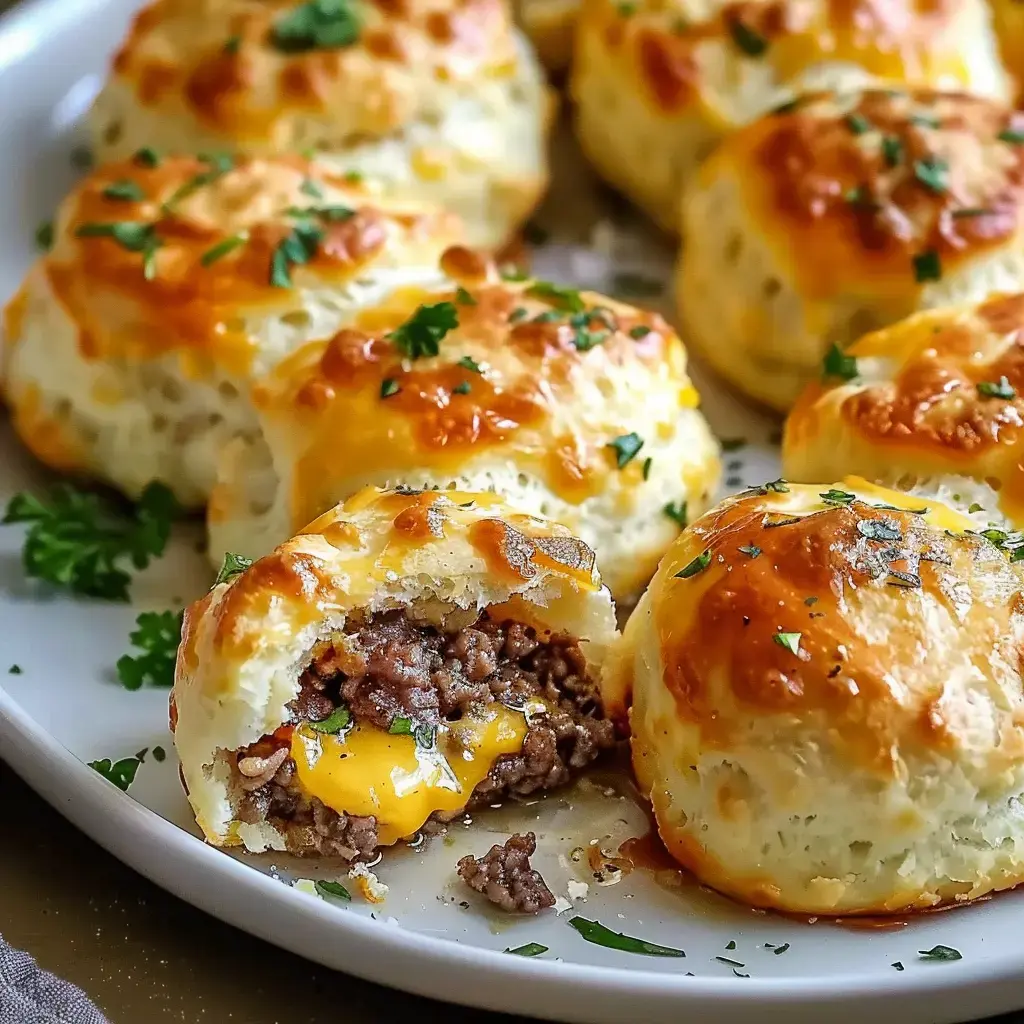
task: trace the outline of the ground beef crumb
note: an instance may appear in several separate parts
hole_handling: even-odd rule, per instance
[[[468,855],[459,860],[457,867],[459,876],[472,889],[486,896],[488,900],[506,911],[533,914],[554,905],[555,899],[540,874],[532,868],[529,859],[536,851],[536,835],[532,832],[525,834],[514,834],[501,846],[495,844],[485,856],[478,858]]]

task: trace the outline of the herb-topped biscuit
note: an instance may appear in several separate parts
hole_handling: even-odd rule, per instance
[[[473,244],[497,246],[506,241],[540,198],[547,181],[545,140],[553,105],[534,55],[512,26],[503,0],[430,0],[411,4],[355,0],[156,0],[139,13],[114,59],[110,77],[91,114],[95,146],[100,159],[123,158],[145,144],[173,152],[315,153],[339,170],[361,173],[388,192],[441,203],[464,217]]]
[[[476,252],[456,247],[443,256],[444,284],[398,287],[373,297],[342,329],[302,347],[276,367],[253,391],[261,430],[226,448],[209,511],[211,555],[264,553],[329,507],[366,485],[495,490],[519,510],[560,520],[596,551],[601,573],[617,599],[636,596],[684,520],[705,508],[719,476],[718,449],[698,408],[699,397],[687,373],[685,348],[662,318],[598,295],[532,279],[504,280]]]
[[[827,354],[820,381],[809,384],[788,417],[783,442],[783,471],[788,478],[798,480],[829,479],[851,473],[905,487],[941,489],[966,509],[977,505],[1024,528],[1024,294],[1019,293],[982,302],[924,311]]]
[[[869,91],[846,95],[814,94],[765,116],[727,139],[705,164],[687,198],[683,220],[684,245],[678,272],[678,296],[685,337],[716,369],[748,395],[782,410],[791,406],[805,384],[818,377],[825,353],[919,310],[1024,288],[1024,117],[990,101],[957,93]]]
[[[1018,811],[1024,792],[1024,688],[1020,654],[1024,636],[1024,537],[996,531],[977,532],[976,522],[936,502],[849,479],[832,486],[775,482],[728,500],[696,521],[667,553],[650,588],[627,625],[619,660],[610,672],[604,699],[616,716],[631,699],[633,761],[642,794],[651,798],[660,834],[672,854],[699,880],[749,904],[808,914],[888,913],[967,901],[1024,881],[1024,821]]]
[[[6,310],[1,385],[17,433],[38,458],[56,469],[100,477],[134,497],[154,478],[167,483],[185,506],[203,505],[213,484],[217,454],[225,441],[259,431],[249,394],[250,383],[303,342],[333,334],[352,314],[398,283],[438,278],[437,257],[462,231],[456,219],[429,206],[372,197],[362,185],[331,175],[301,159],[169,158],[146,148],[128,160],[106,165],[83,181],[61,206],[52,234],[52,248],[38,260]]]
[[[603,176],[646,210],[664,229],[676,233],[681,192],[719,141],[760,114],[809,90],[858,88],[873,80],[911,88],[956,88],[1002,100],[1008,99],[1008,82],[999,61],[985,0],[949,0],[924,4],[908,0],[585,0],[576,41],[572,88],[577,105],[579,138],[588,156]]]

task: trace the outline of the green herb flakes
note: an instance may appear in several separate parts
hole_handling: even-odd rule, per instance
[[[132,252],[142,252],[151,244],[155,236],[155,227],[151,224],[135,221],[101,222],[84,223],[75,230],[76,237],[107,237],[112,239],[123,248]]]
[[[327,735],[336,735],[349,726],[351,722],[351,715],[348,707],[339,704],[327,718],[319,721],[309,721],[307,726],[315,732]]]
[[[678,502],[670,502],[663,507],[663,513],[677,524],[681,529],[686,527],[687,523],[688,508],[686,500]]]
[[[900,138],[893,136],[884,136],[881,143],[881,148],[884,161],[888,167],[893,168],[899,165],[903,157],[903,144]]]
[[[889,965],[897,971],[901,972],[905,970],[903,963],[899,961],[896,961]]]
[[[944,961],[949,962],[963,959],[961,952],[955,948],[945,945],[934,945],[930,950],[919,950],[918,953],[922,960],[935,961]]]
[[[975,502],[970,504],[968,511],[969,514],[973,514],[978,512],[983,511],[983,507],[979,502]]]
[[[527,296],[537,298],[547,302],[551,305],[568,313],[582,313],[585,309],[585,304],[578,289],[560,286],[544,281],[536,281],[524,291]]]
[[[1001,141],[1016,145],[1024,144],[1024,129],[1009,127],[999,132],[997,137]]]
[[[653,457],[649,457],[644,460],[642,471],[642,476],[644,481],[649,480],[651,469],[653,465]]]
[[[220,567],[214,582],[215,586],[224,583],[228,583],[245,571],[253,564],[254,560],[230,551],[225,553]]]
[[[139,767],[142,762],[140,757],[135,756],[122,759],[112,763],[110,759],[105,759],[88,762],[87,765],[121,790],[126,792],[134,781]]]
[[[918,283],[941,280],[942,273],[940,256],[936,250],[927,250],[914,256],[912,262],[915,278]]]
[[[431,305],[420,305],[410,319],[388,335],[397,350],[410,360],[438,355],[440,341],[459,324],[457,309],[452,302],[441,302]]]
[[[223,46],[223,52],[230,55],[237,54],[242,41],[241,36],[236,34],[229,37],[225,42]]]
[[[102,190],[103,197],[113,201],[142,201],[145,197],[145,193],[137,183],[129,179],[119,179]]]
[[[855,135],[861,135],[870,131],[873,127],[870,121],[864,116],[853,111],[845,116],[845,123],[849,130]]]
[[[311,0],[296,7],[274,23],[270,35],[271,42],[277,48],[286,52],[301,52],[318,49],[330,49],[350,46],[358,41],[362,25],[356,4],[350,0]]]
[[[21,675],[23,671],[19,664],[13,664],[8,668],[8,673],[12,675]]]
[[[407,717],[395,716],[390,721],[388,732],[393,735],[413,735],[413,724],[411,719]]]
[[[470,393],[471,389],[471,384],[467,381],[462,381],[451,389],[453,394],[465,395]]]
[[[476,299],[464,287],[460,286],[456,289],[455,300],[458,305],[474,306],[478,304]]]
[[[611,440],[606,446],[615,452],[617,468],[621,470],[634,459],[644,445],[643,439],[633,431],[627,434],[618,436]]]
[[[477,374],[482,374],[483,372],[482,367],[471,356],[463,356],[458,361],[456,365]]]
[[[823,379],[836,379],[846,381],[854,379],[858,376],[858,370],[856,358],[845,354],[834,342],[826,354],[823,364]]]
[[[727,957],[721,956],[715,956],[714,960],[720,963],[736,968],[741,968],[745,967],[745,964]]]
[[[331,897],[341,899],[347,901],[351,901],[351,895],[345,886],[336,881],[322,880],[315,880],[314,887],[317,893],[323,897]]]
[[[292,288],[291,267],[306,264],[313,258],[323,237],[323,232],[319,227],[310,223],[300,223],[277,245],[272,255],[269,281],[273,287],[284,288]]]
[[[249,236],[247,231],[241,231],[226,238],[203,253],[200,259],[201,266],[207,267],[216,262],[236,249],[244,245],[248,240]]]
[[[123,655],[116,663],[117,676],[124,688],[133,691],[140,689],[147,682],[157,687],[169,688],[173,686],[176,657],[181,638],[183,612],[176,611],[144,612],[137,617],[136,629],[128,636],[132,645],[143,652],[137,656]]]
[[[39,249],[46,251],[53,247],[54,235],[54,226],[51,221],[47,221],[40,224],[35,231],[35,243]]]
[[[166,752],[164,748],[158,745],[153,748],[152,752],[154,760],[159,763],[165,762],[166,756]]]
[[[380,398],[385,399],[391,397],[399,393],[401,389],[396,379],[392,378],[386,378],[381,382],[380,393]]]
[[[596,921],[590,921],[580,917],[573,917],[568,922],[585,940],[594,944],[627,952],[645,955],[680,958],[686,955],[683,950],[660,945],[612,931]]]
[[[737,550],[741,553],[747,555],[749,558],[754,559],[758,557],[762,554],[762,549],[755,545],[742,545],[744,546],[739,546]]]
[[[698,555],[681,570],[674,574],[673,578],[682,579],[688,579],[697,575],[706,570],[710,563],[711,559],[711,552],[706,550]]]
[[[849,506],[855,499],[855,494],[834,488],[830,488],[827,492],[820,492],[819,496],[825,504],[838,506]]]
[[[781,632],[774,633],[772,638],[775,643],[791,652],[794,656],[799,654],[802,633],[798,632]]]
[[[791,944],[787,942],[780,945],[774,948],[773,951],[774,955],[779,955],[783,954],[791,948]]]
[[[300,187],[300,191],[311,198],[318,200],[323,199],[324,195],[323,191],[320,185],[311,179],[305,178]]]
[[[768,49],[768,40],[762,35],[737,18],[729,19],[728,28],[734,44],[746,55],[752,57],[761,57]]]
[[[1013,400],[1016,396],[1016,391],[1010,384],[1007,378],[1003,375],[997,383],[984,381],[977,384],[977,391],[982,397],[989,398],[994,398],[1006,400]]]
[[[549,947],[533,942],[514,948],[506,948],[504,952],[510,954],[527,957],[532,957],[540,955],[548,951]]]
[[[635,340],[641,340],[651,333],[652,329],[650,327],[641,324],[633,327],[628,332],[630,337]]]
[[[154,149],[150,147],[142,147],[133,154],[133,160],[137,165],[151,169],[159,166],[160,162],[160,158]]]
[[[928,189],[937,194],[943,194],[947,190],[949,167],[947,161],[934,157],[914,161],[914,168],[915,178]]]

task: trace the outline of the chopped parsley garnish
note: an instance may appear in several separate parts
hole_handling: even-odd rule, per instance
[[[946,191],[948,183],[947,178],[949,167],[946,161],[936,157],[932,157],[915,161],[914,166],[914,173],[917,180],[928,189],[937,194],[942,194]]]
[[[524,307],[520,306],[512,310],[508,318],[509,323],[517,323],[522,320],[523,320],[529,315],[529,311]]]
[[[846,506],[852,503],[855,499],[855,494],[832,488],[827,491],[820,493],[820,497],[826,504],[842,506]]]
[[[314,881],[314,887],[317,893],[322,896],[328,896],[341,899],[347,901],[351,901],[351,896],[346,887],[337,881],[321,880]]]
[[[871,195],[866,186],[857,186],[846,191],[843,195],[844,201],[853,206],[866,210],[878,210],[881,206]]]
[[[928,115],[916,114],[909,117],[910,123],[918,127],[937,128],[941,126],[940,119],[933,115]]]
[[[177,204],[200,189],[216,180],[233,169],[235,165],[234,158],[229,154],[202,154],[198,158],[208,165],[208,169],[195,175],[175,190],[167,200],[162,203],[162,208],[165,213],[170,213]]]
[[[471,385],[466,381],[459,382],[459,384],[452,388],[452,393],[455,394],[465,395],[470,393],[471,389]]]
[[[123,248],[132,252],[141,252],[151,245],[155,237],[155,225],[136,221],[120,221],[116,222],[91,222],[80,225],[75,231],[76,237],[110,237]]]
[[[480,374],[484,373],[481,367],[471,356],[463,356],[458,360],[457,365],[474,373]]]
[[[653,943],[612,931],[596,921],[590,921],[580,917],[573,917],[568,922],[585,940],[594,944],[622,951],[644,955],[681,958],[685,956],[685,951]]]
[[[727,957],[721,956],[715,956],[714,959],[718,962],[736,968],[741,968],[745,967],[745,964]]]
[[[158,167],[160,163],[160,159],[155,150],[150,147],[143,147],[136,151],[133,157],[133,161],[138,165],[149,168],[154,168]]]
[[[918,283],[941,280],[941,262],[937,250],[927,250],[914,256],[912,262],[915,278]]]
[[[635,340],[641,340],[649,334],[651,333],[652,329],[645,325],[637,325],[630,329],[628,333],[631,338]]]
[[[176,657],[181,638],[183,613],[172,611],[140,613],[136,621],[137,629],[132,632],[129,638],[132,645],[144,653],[137,656],[125,655],[118,659],[116,666],[118,678],[124,688],[132,691],[140,689],[146,682],[159,687],[169,688],[173,686]]]
[[[286,52],[302,52],[317,49],[327,49],[351,46],[359,39],[361,24],[356,5],[350,0],[310,0],[295,8],[274,23],[270,35],[271,41],[276,48]]]
[[[747,438],[740,437],[736,438],[725,438],[720,441],[723,452],[731,452],[742,448],[748,444]]]
[[[439,343],[449,332],[457,327],[459,322],[455,305],[450,302],[442,302],[431,305],[420,305],[412,316],[403,324],[387,336],[401,353],[411,360],[439,355]]]
[[[13,664],[8,668],[8,673],[14,675],[20,675],[23,671],[19,664]]]
[[[103,197],[114,201],[139,201],[145,198],[145,194],[140,186],[135,182],[129,179],[120,179],[102,190]]]
[[[51,221],[47,221],[40,224],[37,228],[35,234],[35,241],[37,246],[43,250],[48,250],[52,247],[54,238],[54,226]]]
[[[644,445],[643,439],[633,431],[627,434],[618,436],[613,439],[605,446],[614,450],[616,457],[616,464],[618,469],[622,469],[635,458]]]
[[[787,942],[779,946],[775,947],[773,951],[775,955],[780,955],[784,953],[791,948],[791,944]]]
[[[178,505],[171,493],[162,483],[149,484],[134,507],[128,509],[95,493],[80,490],[65,482],[56,486],[45,500],[25,492],[14,496],[9,503],[2,521],[6,523],[27,523],[28,530],[22,554],[25,574],[88,596],[127,601],[130,576],[120,565],[127,560],[137,569],[144,569],[153,558],[163,554]]]
[[[292,288],[291,266],[306,264],[314,257],[324,232],[317,226],[308,222],[298,224],[276,247],[271,259],[270,284],[275,287],[284,288]]]
[[[815,605],[820,599],[816,596],[810,596],[804,599],[804,604],[809,607]]]
[[[858,370],[856,358],[845,354],[834,342],[826,354],[823,364],[823,375],[825,379],[833,378],[846,381],[858,377]]]
[[[241,36],[236,34],[229,37],[225,42],[223,46],[223,52],[232,55],[236,54],[238,52],[241,42]]]
[[[166,758],[166,752],[163,747],[158,745],[153,748],[152,752],[154,760],[161,764]]]
[[[861,135],[866,133],[872,129],[872,124],[866,117],[856,112],[852,112],[845,116],[845,123],[851,132],[856,135]]]
[[[244,556],[228,551],[224,556],[213,585],[216,585],[229,582],[253,565],[253,560]]]
[[[738,546],[738,551],[746,555],[752,559],[759,557],[762,553],[762,549],[755,545]]]
[[[577,350],[583,352],[588,351],[607,340],[613,325],[607,320],[608,310],[596,307],[591,310],[572,315],[568,322],[574,332],[573,343]],[[601,326],[594,330],[591,325],[595,319]]]
[[[737,18],[732,18],[728,26],[733,42],[745,54],[752,57],[760,57],[765,53],[768,47],[768,40],[756,31]]]
[[[1016,391],[1010,384],[1006,376],[1002,376],[998,382],[991,382],[985,381],[977,383],[977,390],[980,395],[987,398],[995,398],[1007,400],[1013,400],[1016,396]]]
[[[670,502],[663,507],[663,511],[666,516],[678,524],[680,528],[685,528],[687,524],[687,501]]]
[[[940,944],[934,946],[928,950],[919,950],[918,953],[922,960],[937,961],[957,961],[963,958],[960,951],[950,946]]]
[[[904,971],[904,966],[902,962],[897,961],[889,965],[899,972]]]
[[[506,948],[503,952],[520,956],[531,957],[546,953],[550,948],[535,942],[531,942],[515,948]]]
[[[1024,129],[1007,128],[999,132],[998,137],[999,140],[1015,145],[1024,144]]]
[[[286,211],[289,216],[300,218],[314,218],[333,223],[345,222],[355,216],[356,212],[353,208],[338,204],[322,204],[306,207],[291,207]]]
[[[121,759],[113,763],[107,758],[95,761],[88,762],[87,765],[121,790],[126,792],[135,779],[139,767],[142,762],[140,757],[136,756]]]
[[[329,735],[335,735],[348,727],[351,721],[351,714],[347,706],[338,705],[327,718],[316,722],[312,721],[308,722],[309,728],[318,733]]]
[[[456,289],[455,300],[458,305],[466,305],[473,306],[478,304],[476,299],[464,287],[460,286]]]
[[[887,520],[859,520],[857,525],[858,532],[867,539],[886,542],[901,540],[901,533],[897,524]]]
[[[737,947],[735,940],[730,940],[726,945],[726,950],[735,950]]]
[[[585,309],[585,304],[578,289],[560,286],[544,281],[537,281],[525,290],[525,295],[543,300],[555,307],[569,313],[582,313]]]
[[[319,200],[323,198],[324,194],[320,185],[311,179],[305,178],[300,186],[300,191],[311,198]]]
[[[888,167],[893,168],[899,165],[902,159],[903,153],[903,144],[900,138],[893,136],[884,136],[882,140],[881,146],[883,157]]]
[[[396,735],[413,735],[413,726],[412,719],[400,716],[396,716],[391,719],[388,730],[389,734]]]
[[[200,259],[201,265],[205,267],[209,266],[243,245],[248,241],[249,236],[248,232],[243,230],[226,238],[203,253]]]
[[[633,297],[652,297],[660,295],[663,290],[663,285],[658,279],[631,272],[622,272],[614,275],[612,283],[612,292]]]
[[[803,633],[798,632],[780,632],[773,634],[773,641],[780,646],[788,650],[794,655],[798,655],[800,648],[800,641]]]
[[[768,482],[761,488],[762,493],[789,493],[790,490],[787,483],[784,479],[780,478],[773,481]]]
[[[380,398],[385,399],[399,393],[401,389],[396,379],[392,378],[386,378],[381,382],[380,393]]]
[[[709,566],[711,559],[711,552],[707,550],[698,555],[681,570],[675,574],[673,578],[686,579],[692,578],[702,572]]]
[[[983,511],[983,507],[979,502],[971,503],[968,509],[968,513],[971,514],[978,512]]]
[[[653,464],[653,457],[647,457],[643,464],[642,471],[643,481],[648,481],[650,474]]]

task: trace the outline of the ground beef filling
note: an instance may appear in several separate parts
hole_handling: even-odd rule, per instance
[[[560,785],[616,743],[612,723],[603,718],[594,683],[589,677],[578,642],[568,637],[538,638],[535,629],[518,622],[493,622],[485,613],[473,624],[448,633],[409,621],[402,611],[381,614],[351,628],[343,645],[324,644],[300,679],[300,692],[290,706],[293,722],[325,720],[340,705],[347,706],[354,720],[388,730],[397,719],[409,719],[410,728],[432,731],[446,722],[456,721],[472,709],[496,701],[519,707],[529,698],[544,698],[551,711],[531,717],[521,753],[502,756],[470,797],[468,809]],[[355,858],[368,858],[378,845],[376,818],[340,815],[301,790],[285,738],[267,737],[236,754],[233,791],[235,815],[247,824],[268,820],[284,833],[289,850]]]
[[[532,868],[529,858],[536,852],[536,835],[532,832],[524,834],[514,834],[502,846],[494,845],[487,854],[479,859],[469,855],[460,859],[457,865],[458,875],[470,888],[484,895],[490,901],[506,911],[532,914],[554,905],[555,899],[538,871]]]

